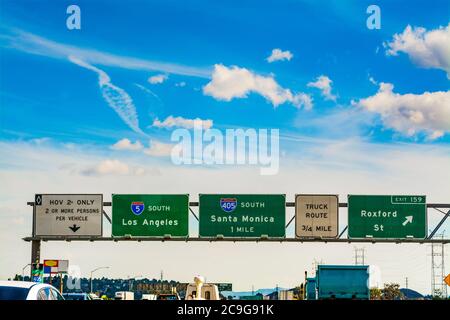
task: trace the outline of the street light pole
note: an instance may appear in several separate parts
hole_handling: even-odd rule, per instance
[[[93,286],[92,277],[94,272],[99,270],[102,269],[109,269],[109,266],[105,266],[107,267],[99,267],[95,269],[90,272],[90,291],[92,294],[93,290]]]
[[[137,276],[132,277],[128,276],[128,278],[129,290],[127,291],[131,291],[131,282],[130,280],[138,278],[142,278],[144,276],[140,275],[139,275]]]
[[[31,266],[31,263],[29,263],[23,267],[22,270],[22,281],[24,281],[24,270],[29,266]]]

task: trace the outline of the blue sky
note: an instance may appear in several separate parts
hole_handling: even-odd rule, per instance
[[[24,203],[32,200],[35,193],[103,193],[107,202],[112,193],[190,193],[194,202],[198,193],[285,193],[289,202],[296,193],[339,194],[343,202],[348,194],[426,194],[429,202],[449,202],[450,178],[450,50],[449,3],[443,1],[376,1],[381,10],[381,30],[368,30],[366,8],[374,1],[158,1],[4,1],[0,3],[0,189],[0,230],[1,240],[0,278],[5,278],[23,267],[29,261],[29,246],[19,239],[31,232],[30,210]],[[152,251],[152,257],[142,257],[137,247],[124,245],[119,256],[113,244],[104,244],[105,262],[118,267],[107,275],[125,277],[129,271],[123,261],[137,259],[158,260],[161,264],[135,264],[134,272],[156,274],[164,267],[166,276],[190,282],[191,274],[201,273],[215,282],[236,280],[238,290],[248,290],[253,283],[256,287],[289,286],[309,268],[314,258],[329,263],[353,263],[353,246],[331,250],[324,245],[305,246],[303,255],[292,256],[288,246],[274,248],[271,244],[242,245],[240,251],[222,244],[189,246],[182,244],[167,244],[171,249],[154,244],[141,244]],[[167,153],[173,127],[154,125],[155,119],[164,122],[169,117],[178,118],[178,128],[197,118],[213,121],[213,128],[272,128],[280,130],[281,165],[279,175],[265,177],[248,167],[185,167],[172,165]],[[425,292],[429,291],[429,264],[426,260],[427,249],[418,245],[403,252],[395,246],[376,245],[368,249],[369,263],[379,266],[389,281],[404,281],[403,265],[415,266],[408,275],[411,286]],[[82,246],[48,243],[43,250],[44,258],[67,258],[80,266],[85,274],[95,266],[96,251]],[[81,30],[68,30],[66,8],[75,3],[81,8]],[[211,260],[204,264],[190,263],[182,270],[175,268],[177,256],[200,257],[206,252]],[[441,218],[440,212],[430,214],[429,229],[433,228]],[[277,48],[282,56],[271,63],[267,60]],[[253,262],[261,266],[261,274],[254,275]],[[284,268],[284,275],[271,274],[276,267]],[[216,259],[223,259],[223,266],[214,271]],[[131,145],[112,146],[128,138]],[[235,271],[233,261],[239,261],[239,272]],[[399,259],[390,261],[386,252]],[[287,258],[292,264],[292,268],[284,264]],[[442,229],[450,230],[448,220]],[[342,229],[347,221],[343,212]],[[267,262],[267,251],[274,258]]]
[[[16,37],[18,32],[27,32],[57,43],[121,56],[187,66],[205,74],[200,77],[158,71],[132,69],[95,64],[109,75],[113,83],[127,92],[134,101],[141,129],[152,135],[164,134],[149,127],[155,118],[164,119],[170,115],[190,118],[212,119],[217,128],[232,126],[242,127],[280,128],[285,131],[316,136],[327,136],[327,129],[322,127],[308,127],[308,122],[344,109],[354,109],[350,101],[374,95],[378,87],[369,81],[369,75],[379,82],[393,83],[395,92],[402,94],[448,90],[448,80],[444,70],[419,68],[413,64],[405,53],[395,56],[386,56],[383,42],[391,41],[394,34],[403,32],[407,24],[432,30],[448,24],[448,5],[443,1],[426,8],[427,14],[423,15],[423,4],[419,2],[387,2],[382,4],[382,26],[380,30],[369,30],[366,26],[368,1],[317,2],[309,1],[265,2],[263,6],[251,1],[222,4],[194,1],[187,6],[173,1],[133,1],[125,6],[119,2],[80,1],[82,30],[68,30],[65,25],[67,2],[50,3],[45,1],[3,1],[2,6],[2,34]],[[71,63],[66,59],[56,59],[43,55],[34,55],[10,47],[12,39],[2,37],[2,82],[1,91],[2,113],[2,139],[50,137],[61,141],[111,143],[118,137],[104,136],[99,132],[108,131],[125,133],[130,130],[104,101],[98,88],[96,75]],[[208,82],[215,64],[245,68],[264,76],[272,75],[279,85],[295,92],[305,92],[313,98],[314,106],[311,110],[298,109],[286,102],[276,108],[260,95],[249,92],[246,98],[221,101],[202,93],[202,89]],[[413,141],[424,142],[420,132],[410,137],[384,126],[376,116],[370,123],[359,123],[360,135],[377,142]],[[322,99],[319,89],[306,86],[320,75],[325,75],[332,80],[332,92],[338,96],[337,102]],[[274,48],[290,51],[293,55],[292,60],[269,63],[265,60]],[[168,74],[168,80],[161,84],[151,85],[146,81],[151,75]],[[141,90],[136,84],[147,87],[155,96]],[[447,134],[434,143],[449,142]],[[174,85],[185,82],[184,88]]]

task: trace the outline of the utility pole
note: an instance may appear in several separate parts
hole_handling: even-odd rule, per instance
[[[321,259],[320,261],[315,259],[314,260],[312,264],[312,269],[313,267],[312,274],[315,275],[316,273],[316,272],[318,265],[322,265],[323,264],[323,260]]]
[[[431,243],[431,268],[432,272],[431,281],[431,292],[432,296],[443,297],[447,297],[447,286],[444,281],[445,275],[446,277],[445,271],[445,267],[444,263],[445,259],[444,243]],[[440,234],[435,236],[436,239],[438,237],[444,239],[444,234]]]
[[[405,288],[408,289],[408,277],[406,277],[405,280]]]
[[[277,283],[276,285],[276,289],[277,295],[276,300],[279,300],[279,287]]]
[[[354,257],[354,261],[355,265],[365,265],[365,249],[363,248],[359,248],[355,247],[354,250],[355,254]]]

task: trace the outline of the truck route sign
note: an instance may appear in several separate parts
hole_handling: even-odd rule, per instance
[[[339,203],[337,195],[296,195],[295,200],[295,216],[296,224],[295,232],[297,238],[336,238],[338,235],[338,217]]]

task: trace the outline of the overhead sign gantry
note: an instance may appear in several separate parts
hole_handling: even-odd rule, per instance
[[[32,236],[23,239],[31,242],[31,263],[35,265],[40,263],[40,251],[41,241],[212,241],[298,242],[318,242],[349,243],[354,242],[377,243],[450,243],[448,238],[432,239],[450,215],[450,203],[426,203],[426,197],[414,195],[392,195],[388,196],[368,195],[350,195],[347,203],[339,203],[336,195],[297,195],[294,202],[287,202],[284,194],[201,194],[198,202],[189,202],[188,194],[176,195],[113,195],[113,202],[103,202],[102,194],[35,194],[35,202],[28,202],[33,208],[34,219]],[[427,208],[432,208],[444,215],[427,237]],[[348,207],[348,224],[337,234],[339,218],[336,209]],[[189,236],[189,211],[199,222],[199,236]],[[104,216],[112,225],[112,236],[103,236],[102,220]],[[286,230],[295,219],[296,238],[286,237]],[[295,215],[286,223],[286,207],[295,207]],[[113,205],[112,219],[102,208]],[[191,208],[199,206],[200,219]],[[348,228],[348,237],[342,237]]]

